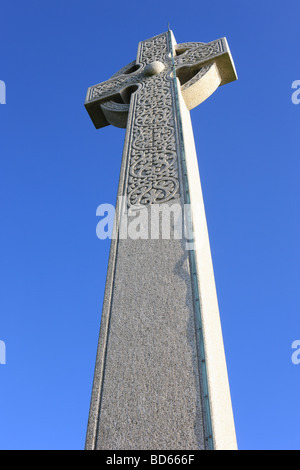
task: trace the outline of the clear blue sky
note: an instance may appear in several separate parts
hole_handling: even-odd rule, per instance
[[[96,236],[96,209],[99,204],[115,202],[125,130],[109,127],[96,131],[83,105],[87,87],[107,79],[120,68],[135,59],[138,42],[166,31],[169,21],[177,42],[208,41],[227,36],[240,80],[223,87],[191,113],[205,200],[239,449],[300,449],[300,365],[291,363],[292,342],[300,338],[299,306],[299,136],[300,106],[291,103],[292,81],[300,80],[299,57],[299,29],[300,5],[298,0],[235,0],[206,2],[167,0],[137,1],[49,0],[1,1],[0,59],[0,80],[6,81],[7,105],[0,105],[0,201],[1,227],[0,340],[6,343],[7,363],[0,366],[0,449],[82,449],[84,445],[110,241],[101,241]]]

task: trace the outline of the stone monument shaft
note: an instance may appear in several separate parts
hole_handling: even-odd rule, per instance
[[[236,449],[236,441],[219,314],[197,159],[189,111],[208,97],[221,85],[237,79],[226,38],[208,43],[186,43],[177,45],[172,32],[168,32],[139,43],[137,59],[122,69],[109,80],[88,89],[85,105],[97,129],[109,124],[126,128],[126,134],[121,169],[115,220],[115,238],[112,238],[86,441],[86,449],[158,449]],[[165,230],[166,219],[174,223],[168,237]]]

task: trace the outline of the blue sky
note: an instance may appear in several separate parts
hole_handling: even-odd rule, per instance
[[[83,105],[87,88],[108,78],[120,68],[135,59],[138,42],[166,31],[169,22],[177,42],[208,41],[227,36],[240,80],[220,88],[212,97],[191,112],[206,208],[239,449],[300,449],[299,419],[300,366],[292,363],[292,342],[300,339],[299,304],[299,134],[300,106],[292,103],[292,81],[300,80],[299,57],[299,28],[300,4],[295,0],[235,0],[207,2],[192,1],[108,2],[90,0],[18,1],[1,2],[0,59],[0,79],[6,83],[6,105],[0,105],[0,209],[1,217],[0,250],[1,255],[0,338],[6,345],[6,364],[0,365],[0,449],[82,449],[84,445],[110,241],[96,238],[96,208],[103,203],[115,203],[125,130],[109,127],[96,131]]]

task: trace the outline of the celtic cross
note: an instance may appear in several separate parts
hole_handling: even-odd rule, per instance
[[[126,129],[118,195],[126,200],[126,204],[117,203],[115,220],[119,221],[129,208],[143,208],[140,212],[151,214],[154,208],[190,207],[188,221],[194,234],[193,248],[187,248],[181,239],[130,237],[122,237],[120,229],[112,240],[102,314],[86,443],[86,449],[235,449],[236,442],[227,373],[205,214],[189,111],[207,98],[220,86],[236,79],[236,74],[226,38],[207,43],[176,43],[172,31],[162,34],[139,43],[136,60],[124,67],[110,79],[88,89],[85,106],[96,128],[112,125]]]
[[[214,92],[217,87],[236,79],[235,71],[226,39],[224,38],[208,43],[185,43],[176,45],[171,34],[166,33],[139,43],[137,59],[121,69],[110,79],[88,89],[85,105],[96,128],[100,128],[110,124],[127,129],[131,139],[128,149],[129,170],[127,195],[129,204],[163,203],[172,200],[178,196],[179,189],[174,108],[174,69],[180,83],[181,93],[186,105],[189,110],[198,105]]]

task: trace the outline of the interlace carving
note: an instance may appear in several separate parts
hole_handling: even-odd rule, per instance
[[[128,187],[128,205],[140,204],[163,203],[179,197],[179,181],[177,161],[176,142],[170,85],[166,74],[147,81],[145,85],[144,93],[138,94],[136,102],[136,111],[133,124],[130,159]]]
[[[173,113],[170,69],[154,77],[145,78],[142,92],[137,94],[132,126],[132,134],[128,186],[127,193],[129,205],[141,204],[162,203],[169,201],[179,196],[179,180],[177,160],[175,126]],[[159,59],[165,59],[168,52],[168,35],[163,35],[141,43],[140,51],[140,62],[149,63]]]
[[[104,99],[107,97],[109,97],[118,90],[122,89],[122,86],[127,86],[134,83],[140,83],[143,79],[143,74],[138,71],[129,76],[125,74],[123,75],[117,75],[115,79],[113,76],[110,80],[99,84],[95,86],[90,89],[89,98],[89,102],[99,98]]]
[[[165,33],[140,43],[140,48],[138,54],[138,61],[145,64],[148,64],[157,60],[164,61],[169,51],[168,39],[168,35]]]
[[[175,57],[175,63],[177,66],[185,64],[195,64],[199,62],[213,58],[217,55],[224,52],[224,45],[222,39],[206,44],[200,43],[190,43],[188,48],[188,44],[180,44],[178,47],[179,50],[187,47],[187,49],[184,53],[179,55],[180,56]]]

